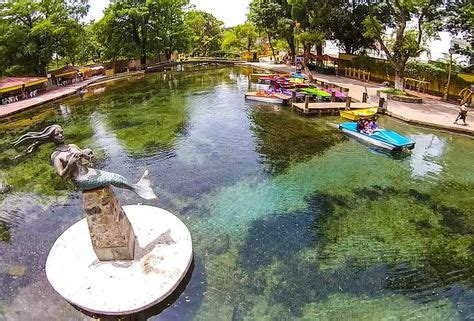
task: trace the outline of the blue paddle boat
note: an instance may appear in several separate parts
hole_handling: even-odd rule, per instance
[[[358,131],[357,128],[357,123],[353,122],[347,122],[339,125],[339,129],[343,132],[353,137],[362,141],[381,148],[392,151],[397,151],[410,150],[415,147],[415,142],[393,131],[383,129],[379,129],[370,134]]]

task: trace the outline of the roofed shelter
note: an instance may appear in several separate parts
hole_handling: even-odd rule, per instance
[[[75,79],[79,78],[78,74],[79,72],[77,67],[70,66],[66,66],[64,67],[50,72],[51,76],[51,77],[58,85],[64,81]]]
[[[24,96],[28,92],[39,89],[39,88],[43,88],[45,83],[49,80],[45,77],[5,77],[0,80],[0,97],[5,98],[3,97],[8,97],[16,95],[20,95]]]

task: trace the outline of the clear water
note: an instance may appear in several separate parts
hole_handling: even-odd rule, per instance
[[[409,157],[391,157],[345,137],[337,129],[338,117],[305,118],[284,107],[245,101],[243,97],[248,88],[249,69],[227,68],[152,75],[113,82],[91,88],[85,96],[71,98],[1,121],[0,155],[0,318],[19,320],[83,320],[89,318],[68,304],[49,286],[44,273],[44,265],[49,249],[60,233],[82,217],[81,194],[57,178],[49,163],[50,145],[44,145],[32,157],[15,162],[11,159],[22,150],[11,148],[10,142],[23,133],[57,123],[63,126],[68,142],[94,149],[97,157],[96,167],[120,173],[134,182],[145,169],[149,169],[159,197],[157,201],[145,202],[130,192],[116,191],[123,204],[144,203],[162,207],[178,215],[191,230],[195,248],[194,265],[185,282],[169,300],[133,318],[155,320],[474,320],[474,237],[474,139],[417,128],[385,118],[380,119],[381,124],[412,138],[418,145]]]

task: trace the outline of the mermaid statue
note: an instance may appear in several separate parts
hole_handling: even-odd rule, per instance
[[[26,141],[34,141],[25,151],[23,155],[29,154],[33,152],[43,143],[52,142],[55,144],[55,149],[51,156],[51,162],[57,173],[63,180],[70,179],[76,187],[84,191],[105,187],[108,185],[112,185],[116,187],[133,191],[141,197],[148,200],[157,198],[150,185],[147,169],[137,184],[130,184],[125,177],[118,174],[99,170],[89,167],[94,156],[92,149],[80,149],[77,145],[64,143],[63,128],[59,125],[52,125],[47,127],[42,132],[31,132],[27,133],[16,140],[12,145],[17,146]]]

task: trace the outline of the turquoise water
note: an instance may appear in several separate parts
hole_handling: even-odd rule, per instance
[[[143,203],[162,207],[178,215],[191,230],[195,249],[194,267],[180,288],[168,301],[133,317],[154,320],[380,320],[384,319],[465,320],[474,318],[473,266],[474,194],[474,139],[417,128],[385,118],[379,120],[382,126],[398,131],[416,141],[416,149],[407,157],[392,157],[347,138],[337,130],[338,117],[305,118],[284,107],[245,101],[243,97],[248,88],[248,69],[224,68],[148,75],[96,86],[83,96],[74,97],[1,121],[0,193],[0,316],[15,320],[81,320],[87,317],[69,305],[49,286],[43,270],[48,251],[59,234],[82,217],[81,195],[69,184],[57,178],[49,163],[50,145],[44,145],[30,158],[12,161],[21,149],[14,150],[9,143],[20,134],[56,123],[62,124],[68,142],[93,149],[98,157],[95,167],[119,173],[133,181],[138,180],[145,169],[149,169],[159,200],[144,201],[128,191],[116,191],[123,204]]]

